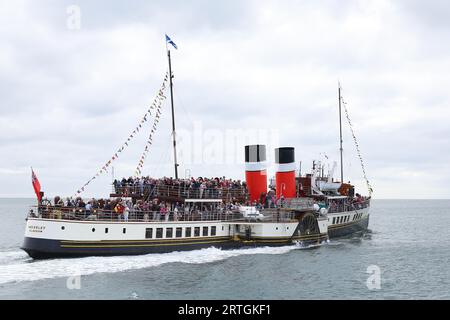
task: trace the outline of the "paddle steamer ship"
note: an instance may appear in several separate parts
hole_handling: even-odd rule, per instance
[[[132,210],[126,218],[112,210],[66,207],[43,200],[29,211],[22,249],[35,259],[65,257],[131,255],[199,249],[212,246],[224,249],[263,246],[303,245],[318,244],[331,238],[363,231],[368,228],[370,198],[354,197],[354,186],[343,183],[342,168],[340,182],[333,181],[332,173],[325,177],[319,173],[323,168],[320,163],[313,165],[313,172],[304,176],[296,176],[294,147],[282,147],[275,149],[276,174],[274,189],[268,191],[266,149],[265,145],[246,145],[245,150],[245,167],[246,189],[205,190],[202,194],[188,189],[171,185],[157,185],[143,188],[139,186],[115,186],[111,195],[112,199],[127,199],[133,203],[140,201],[164,201],[171,206],[163,219],[156,211]],[[172,115],[172,134],[173,138],[175,178],[178,179],[176,152],[172,75],[169,50],[167,50],[169,61],[169,74]],[[177,212],[177,204],[182,204],[183,212]],[[342,164],[342,132],[341,128],[341,168]],[[339,107],[342,101],[339,88]]]

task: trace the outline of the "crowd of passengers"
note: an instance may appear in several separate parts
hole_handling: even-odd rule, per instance
[[[246,200],[247,190],[245,182],[224,178],[202,178],[176,179],[164,177],[157,179],[146,177],[131,178],[114,181],[115,193],[127,196],[123,188],[131,188],[131,192],[139,192],[142,196],[147,188],[151,190],[158,186],[162,186],[184,191],[183,195],[194,198],[216,198],[221,196],[224,189],[239,191],[244,197],[233,197],[222,203],[203,205],[179,202],[171,202],[158,199],[158,196],[168,196],[168,194],[147,193],[147,200],[138,200],[133,203],[129,198],[96,199],[84,200],[80,197],[64,199],[56,195],[53,202],[46,200],[46,205],[55,207],[57,215],[73,214],[77,217],[85,219],[110,218],[122,219],[126,222],[130,219],[143,220],[169,220],[173,221],[197,219],[210,213],[219,214],[229,214],[238,211],[240,205],[254,206],[258,209],[283,207],[285,203],[284,197],[277,198],[275,190],[271,189],[266,193],[262,193],[257,201],[251,203]],[[357,193],[355,197],[349,197],[336,202],[331,200],[328,204],[329,212],[344,211],[364,208],[366,199]]]
[[[271,190],[266,194],[261,194],[260,202],[255,201],[251,203],[248,201],[240,202],[234,199],[225,203],[202,204],[198,204],[178,202],[170,202],[155,198],[147,200],[138,200],[134,203],[129,199],[125,198],[97,199],[93,198],[85,201],[82,197],[64,199],[58,196],[54,198],[53,202],[46,199],[45,204],[41,208],[41,213],[56,212],[57,218],[64,215],[72,215],[77,218],[88,219],[116,218],[120,220],[128,221],[129,219],[146,221],[151,220],[162,220],[171,221],[200,219],[204,218],[209,214],[229,215],[238,212],[241,205],[250,206],[254,206],[259,210],[265,208],[273,208],[282,207],[284,203],[284,197],[276,199],[275,191]],[[49,209],[45,209],[48,205]]]
[[[200,220],[208,218],[212,218],[211,215],[229,215],[238,212],[240,204],[236,201],[230,202],[226,204],[221,203],[211,204],[201,204],[170,202],[157,199],[145,200],[138,200],[133,204],[132,200],[119,198],[111,199],[92,199],[85,201],[80,197],[63,199],[56,195],[52,205],[51,201],[47,200],[48,211],[44,205],[40,209],[40,214],[51,214],[53,218],[61,218],[71,214],[74,218],[87,219],[115,219],[127,221],[130,219],[147,221],[154,220],[159,221]]]
[[[156,178],[146,177],[129,177],[128,179],[124,178],[120,180],[114,180],[113,185],[116,194],[124,195],[133,193],[142,195],[155,193],[156,196],[170,195],[183,197],[198,198],[219,198],[228,194],[239,195],[245,195],[247,191],[246,183],[240,180],[228,179],[224,177],[207,178],[203,177],[194,178],[194,177],[182,179],[175,179],[171,177]]]
[[[333,200],[329,201],[328,208],[328,212],[338,212],[355,210],[362,209],[368,206],[367,199],[369,198],[361,196],[359,193],[356,193],[355,197],[348,197],[343,199]]]

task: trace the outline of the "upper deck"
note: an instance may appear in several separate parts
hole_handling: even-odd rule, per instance
[[[247,189],[245,186],[233,187],[224,187],[220,186],[203,188],[183,185],[153,184],[144,184],[140,185],[132,184],[122,186],[113,186],[112,190],[111,197],[130,197],[136,199],[161,199],[176,202],[183,202],[187,199],[218,199],[224,202],[232,202],[245,203],[249,198]]]

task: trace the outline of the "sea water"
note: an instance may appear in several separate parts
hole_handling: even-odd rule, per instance
[[[32,199],[0,199],[0,299],[218,299],[450,299],[450,200],[373,200],[369,225],[370,231],[362,236],[333,240],[318,247],[310,248],[294,246],[230,250],[211,248],[193,251],[135,256],[105,257],[92,257],[69,259],[33,260],[20,250],[28,207],[36,202]]]

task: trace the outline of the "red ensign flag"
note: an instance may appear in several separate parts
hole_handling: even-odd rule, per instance
[[[40,194],[41,187],[39,181],[36,176],[33,170],[34,169],[30,169],[32,170],[32,184],[37,197],[39,202],[41,201],[41,192]]]

